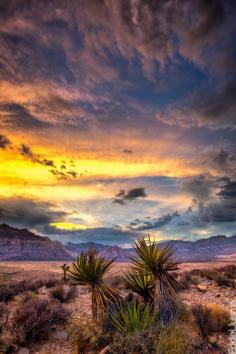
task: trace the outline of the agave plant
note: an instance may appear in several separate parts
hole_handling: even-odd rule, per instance
[[[136,256],[130,258],[134,269],[139,272],[141,271],[151,276],[154,286],[152,293],[154,298],[154,302],[160,313],[161,309],[168,313],[168,317],[172,317],[176,315],[179,305],[179,299],[177,295],[177,291],[180,287],[180,283],[175,279],[171,272],[172,272],[178,269],[178,263],[173,258],[173,249],[169,244],[163,248],[158,247],[155,242],[151,241],[150,236],[148,242],[145,238],[141,238],[134,242],[134,248],[137,254]]]
[[[115,303],[120,300],[120,296],[118,292],[111,286],[105,282],[104,278],[110,269],[114,262],[114,259],[108,259],[99,255],[93,250],[89,250],[88,252],[81,252],[78,256],[76,260],[72,264],[72,270],[68,270],[68,275],[70,283],[74,285],[88,285],[91,287],[92,301],[92,308],[93,316],[94,320],[98,320],[105,315],[107,308],[110,303]]]
[[[146,273],[141,270],[137,270],[133,269],[130,272],[126,273],[124,281],[126,288],[132,291],[137,294],[143,298],[145,303],[153,303],[154,300],[153,295],[153,290],[155,287],[155,285],[152,279],[151,275]]]
[[[153,311],[152,306],[148,305],[142,308],[138,302],[134,301],[133,303],[127,305],[123,304],[118,305],[115,313],[111,316],[112,322],[115,328],[124,335],[128,335],[133,333],[140,332],[144,331],[151,327],[155,319],[156,315]]]

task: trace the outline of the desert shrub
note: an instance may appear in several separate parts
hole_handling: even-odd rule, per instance
[[[0,333],[2,329],[6,322],[7,318],[8,310],[7,305],[3,302],[1,302],[0,305]]]
[[[180,308],[179,307],[178,318],[179,320],[185,323],[188,322],[192,322],[193,317],[192,310],[191,308],[184,303],[183,302]]]
[[[40,288],[44,286],[48,287],[52,287],[57,285],[61,282],[58,279],[54,278],[50,278],[46,279],[41,279],[34,281],[30,281],[24,280],[22,281],[3,284],[0,284],[0,301],[4,301],[6,302],[10,301],[17,295],[24,293],[28,291],[36,291]]]
[[[230,314],[228,310],[221,306],[216,304],[204,305],[198,304],[193,307],[192,310],[196,323],[202,337],[206,339],[206,338],[214,333],[219,332],[225,332],[229,329],[230,321]]]
[[[190,287],[190,277],[188,272],[184,272],[181,276],[180,278],[181,290],[188,290]]]
[[[195,319],[197,326],[202,337],[205,338],[215,332],[216,332],[217,328],[216,324],[213,317],[212,316],[212,312],[210,308],[204,305],[198,304],[192,308],[193,315]]]
[[[158,341],[156,347],[156,352],[154,353],[163,354],[169,354],[167,353],[176,354],[191,354],[193,353],[193,349],[191,343],[190,332],[188,327],[182,323],[175,323],[161,329],[159,335]]]
[[[70,338],[73,345],[75,354],[80,353],[87,353],[93,350],[98,352],[105,347],[111,342],[111,332],[103,330],[102,326],[95,326],[89,322],[85,324],[75,324],[70,327]]]
[[[213,270],[209,270],[205,269],[206,270],[201,270],[201,272],[200,272],[202,277],[207,278],[209,280],[215,280],[217,276],[218,272]]]
[[[0,353],[3,354],[9,354],[15,352],[15,350],[16,348],[12,345],[7,342],[3,339],[0,338]]]
[[[208,307],[211,311],[211,315],[214,322],[216,326],[216,331],[219,332],[227,332],[229,328],[231,322],[230,313],[227,309],[220,305],[216,304],[209,304]]]
[[[234,265],[229,265],[224,267],[223,267],[219,269],[220,272],[224,272],[226,274],[224,275],[231,279],[235,279],[236,277],[236,266]]]
[[[49,278],[47,279],[48,278],[42,280],[43,284],[42,286],[44,286],[48,288],[51,288],[57,286],[61,284],[61,280],[56,278]]]
[[[22,296],[22,300],[21,298],[22,303],[24,303],[28,302],[28,301],[33,299],[39,296],[38,295],[38,294],[32,291],[28,291]]]
[[[77,292],[76,287],[72,286],[65,286],[61,285],[51,289],[50,294],[53,298],[57,299],[61,302],[63,302],[63,303],[71,300],[74,298],[75,298]]]
[[[24,344],[30,342],[38,337],[41,333],[50,329],[53,324],[58,323],[62,323],[66,320],[68,316],[68,312],[62,306],[59,301],[37,298],[28,301],[20,305],[15,311],[12,316],[10,328],[10,332],[15,336],[17,340],[20,344]]]
[[[188,290],[190,288],[190,284],[198,285],[200,281],[200,274],[198,270],[192,270],[194,271],[185,272],[180,276],[180,280],[181,288],[180,290]]]
[[[138,353],[147,354],[188,354],[193,353],[193,349],[190,337],[190,331],[182,323],[178,322],[164,327],[151,328],[148,330],[127,336],[123,336],[121,333],[117,332],[114,335],[112,339],[112,343],[110,344],[108,353],[111,354],[140,354]]]
[[[6,301],[6,302],[11,300],[16,294],[14,288],[9,285],[5,284],[0,284],[0,301]]]
[[[222,286],[233,288],[235,288],[235,284],[234,280],[230,279],[224,275],[219,274],[216,279],[215,282],[216,280],[217,285],[221,287]]]
[[[191,276],[190,280],[192,284],[197,285],[200,283],[200,279],[199,276],[195,275],[191,275]]]
[[[134,333],[128,336],[124,336],[119,332],[114,332],[111,342],[109,346],[108,354],[136,354],[142,353],[143,354],[155,354],[156,352],[155,348],[157,337],[157,332],[153,330],[149,330],[141,333]]]

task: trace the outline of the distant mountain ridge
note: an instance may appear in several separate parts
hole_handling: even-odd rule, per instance
[[[65,248],[60,242],[56,241],[52,241],[46,237],[36,235],[28,230],[26,229],[20,229],[8,226],[7,224],[2,224],[0,227],[0,260],[20,260],[39,261],[62,260],[71,260],[71,257],[68,252]]]
[[[194,241],[173,240],[166,242],[160,242],[159,247],[164,247],[168,244],[172,245],[175,252],[175,257],[178,261],[185,262],[189,262],[210,261],[217,260],[218,257],[224,255],[230,255],[236,252],[236,235],[229,237],[222,235],[214,236],[207,239],[201,239]],[[129,257],[134,255],[134,252],[132,248],[122,248],[118,246],[112,246],[99,244],[92,242],[75,244],[70,242],[65,245],[72,256],[75,256],[79,252],[88,250],[91,247],[93,247],[99,251],[103,255],[107,257],[114,257],[121,261],[125,261],[129,260]]]
[[[80,243],[75,243],[69,242],[65,245],[57,241],[53,241],[47,237],[40,236],[33,233],[26,229],[20,229],[9,226],[3,223],[0,227],[0,260],[51,261],[68,261],[74,259],[78,253],[87,250],[92,247],[96,249],[104,256],[111,258],[115,258],[119,261],[128,261],[130,256],[134,255],[133,248],[124,248],[117,246],[106,245],[94,242]],[[220,256],[230,255],[236,253],[236,235],[229,237],[222,235],[214,236],[207,239],[201,239],[194,241],[173,240],[159,243],[159,247],[163,247],[167,244],[171,244],[175,252],[175,257],[178,261],[185,262],[214,261]]]

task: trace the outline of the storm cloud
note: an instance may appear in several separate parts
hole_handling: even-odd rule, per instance
[[[0,149],[4,149],[9,146],[11,142],[10,141],[5,135],[1,134],[0,135]]]
[[[127,191],[122,189],[115,195],[115,199],[112,201],[115,203],[123,205],[125,204],[125,201],[130,201],[135,200],[139,198],[145,198],[147,195],[144,187],[137,187],[127,190]]]
[[[58,210],[57,206],[52,203],[44,202],[21,197],[16,197],[12,198],[0,198],[0,219],[2,223],[7,223],[14,226],[19,227],[24,227],[40,231],[44,231],[44,227],[45,227],[51,223],[62,220],[67,216],[67,213],[61,210]]]

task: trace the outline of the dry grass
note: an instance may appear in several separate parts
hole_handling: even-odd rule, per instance
[[[17,342],[23,345],[36,339],[43,332],[47,332],[51,328],[53,324],[65,322],[68,316],[68,311],[65,310],[59,301],[52,300],[39,298],[33,298],[28,301],[24,302],[17,307],[13,313],[11,321],[9,328],[12,335],[16,338]]]

